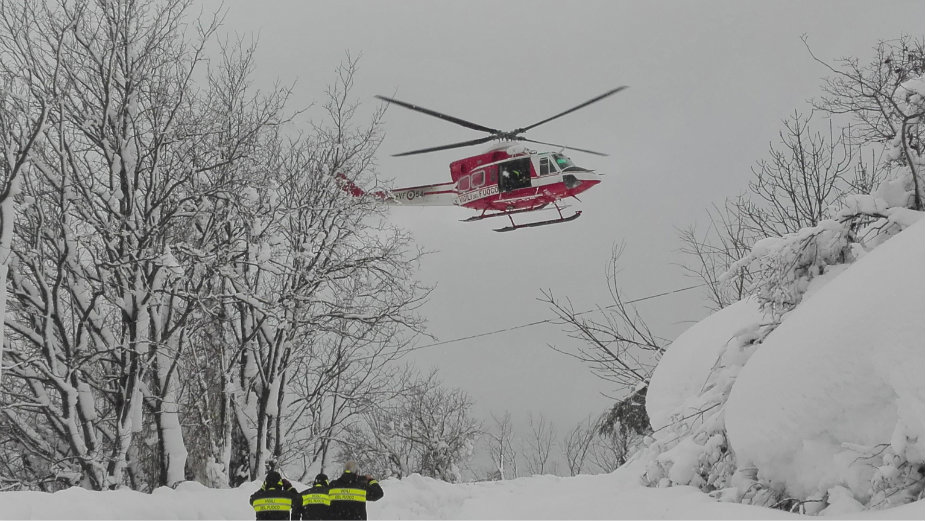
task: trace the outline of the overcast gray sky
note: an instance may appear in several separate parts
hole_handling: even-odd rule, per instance
[[[292,102],[304,106],[318,99],[346,51],[362,55],[355,94],[372,109],[375,93],[390,96],[491,127],[509,129],[534,123],[622,84],[630,88],[595,105],[530,131],[527,137],[608,152],[608,158],[570,152],[575,162],[606,174],[605,181],[582,196],[583,217],[571,223],[495,234],[493,222],[459,223],[472,212],[462,208],[394,208],[393,221],[412,230],[422,248],[436,251],[424,259],[420,279],[438,286],[424,309],[431,333],[444,341],[552,317],[538,298],[542,287],[572,299],[579,310],[610,304],[603,275],[614,243],[625,241],[623,292],[629,299],[691,285],[676,265],[681,260],[676,228],[704,219],[704,208],[744,189],[751,165],[766,154],[783,118],[817,94],[825,69],[811,59],[799,37],[805,33],[815,53],[825,60],[854,55],[866,60],[876,40],[923,32],[925,1],[532,1],[343,1],[227,1],[226,30],[259,37],[258,71],[263,81],[298,81]],[[569,341],[556,326],[545,325],[419,350],[413,357],[420,367],[438,367],[443,380],[470,393],[480,413],[510,411],[523,422],[527,411],[543,411],[562,431],[611,404],[601,393],[616,392],[576,362],[546,347],[549,342],[565,347]],[[482,134],[394,106],[386,115],[386,138],[380,151],[379,172],[399,187],[449,181],[449,162],[481,151],[478,147],[399,158],[389,154],[475,138]],[[699,294],[690,292],[652,301],[641,308],[659,334],[672,338],[707,313]],[[217,8],[218,2],[206,2],[205,10]]]

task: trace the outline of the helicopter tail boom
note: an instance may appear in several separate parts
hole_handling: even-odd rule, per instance
[[[457,205],[457,192],[455,189],[455,183],[449,182],[437,184],[416,186],[416,187],[399,188],[389,192],[389,203],[401,205],[432,206],[453,206]]]
[[[455,183],[451,182],[402,188],[391,190],[380,190],[369,192],[361,188],[343,174],[337,174],[336,176],[341,184],[342,189],[355,197],[371,196],[382,200],[389,204],[424,206],[457,206],[457,193],[455,189]]]

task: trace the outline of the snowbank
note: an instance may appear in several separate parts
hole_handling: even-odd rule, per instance
[[[871,479],[880,461],[872,461],[866,451],[894,443],[893,449],[905,453],[906,461],[922,461],[925,443],[925,333],[925,221],[920,221],[858,260],[820,290],[806,298],[764,341],[742,370],[726,404],[726,430],[740,467],[755,464],[759,478],[783,485],[790,496],[802,498],[819,496],[836,486],[846,486],[856,498],[865,501],[870,498]]]
[[[673,342],[662,357],[650,382],[646,398],[646,407],[653,429],[658,430],[669,424],[672,416],[682,416],[699,408],[701,404],[700,396],[704,393],[704,389],[722,354],[726,351],[728,342],[743,329],[761,323],[763,316],[755,299],[745,299],[715,313],[690,327]]]

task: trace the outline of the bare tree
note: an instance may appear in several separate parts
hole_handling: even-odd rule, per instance
[[[596,424],[589,418],[577,425],[567,434],[563,441],[563,449],[567,466],[572,477],[582,473],[591,449],[597,430]]]
[[[23,75],[21,71],[14,71],[14,65],[5,62],[0,55],[0,284],[4,290],[0,294],[0,380],[2,380],[2,357],[5,329],[2,325],[6,309],[6,284],[12,246],[14,221],[16,216],[16,197],[20,194],[23,170],[27,167],[31,151],[40,135],[48,114],[48,104],[38,89],[32,88],[32,78],[28,71]],[[30,25],[29,20],[15,20],[3,15],[0,27],[9,32],[6,37],[0,37],[0,45],[11,45],[9,39],[23,38]]]
[[[32,447],[50,461],[79,464],[93,489],[129,482],[146,487],[138,479],[146,445],[132,443],[136,434],[147,429],[143,408],[154,407],[156,437],[160,438],[161,484],[184,479],[185,456],[172,392],[170,362],[159,348],[180,349],[185,312],[163,314],[171,285],[178,279],[169,239],[185,221],[181,208],[202,193],[188,186],[193,173],[211,168],[208,150],[192,153],[203,137],[191,92],[191,78],[217,20],[198,26],[199,34],[193,42],[184,39],[184,2],[174,1],[150,7],[137,2],[101,3],[81,1],[54,6],[46,4],[3,5],[2,18],[7,25],[27,19],[30,27],[7,44],[3,54],[28,74],[45,99],[52,100],[41,146],[36,149],[35,173],[22,187],[35,202],[30,206],[17,261],[21,267],[13,286],[17,301],[17,317],[7,322],[21,341],[13,357],[23,365],[22,379],[40,377],[47,389],[31,388],[32,393],[52,391],[59,399],[48,403],[43,414],[60,437],[68,441],[72,454],[55,454],[38,442]],[[206,164],[193,165],[193,156]]]
[[[753,168],[747,192],[734,199],[728,199],[722,208],[715,206],[707,211],[709,224],[701,235],[693,225],[681,231],[682,251],[689,261],[681,266],[689,274],[704,283],[713,309],[718,309],[740,300],[754,278],[749,270],[739,270],[730,278],[723,278],[733,263],[745,256],[757,240],[767,237],[785,235],[816,224],[834,216],[845,196],[860,189],[869,191],[878,184],[883,174],[881,166],[874,156],[870,162],[861,160],[860,146],[849,143],[845,133],[837,133],[830,120],[826,134],[812,128],[812,113],[807,116],[795,112],[783,122],[778,142],[770,145],[767,159],[760,159]]]
[[[0,5],[0,21],[12,36],[0,35],[0,78],[27,77],[30,96],[15,98],[40,112],[19,112],[2,124],[46,120],[35,127],[29,171],[16,170],[23,216],[13,235],[10,312],[6,314],[9,378],[1,379],[0,441],[23,455],[1,470],[53,488],[77,484],[96,489],[126,485],[146,490],[185,479],[188,466],[202,480],[218,486],[260,473],[268,462],[297,457],[287,446],[291,437],[326,431],[326,443],[338,434],[329,428],[372,401],[368,398],[390,375],[386,368],[422,326],[413,311],[427,293],[412,277],[418,255],[406,233],[386,224],[379,201],[349,196],[334,176],[373,176],[373,158],[381,137],[381,108],[366,125],[355,123],[356,104],[349,95],[357,62],[348,60],[328,94],[327,122],[319,122],[310,133],[286,132],[288,89],[252,91],[253,47],[224,42],[221,62],[201,75],[203,50],[219,24],[215,17],[187,24],[187,0],[167,0],[161,3],[83,1]],[[320,399],[332,423],[312,426],[297,407],[312,391],[337,397]],[[287,393],[293,378],[305,383],[306,394]],[[22,147],[5,147],[17,160],[24,159]],[[189,433],[197,461],[189,462]],[[204,88],[193,83],[205,76]]]
[[[475,439],[481,431],[481,426],[470,414],[472,402],[462,390],[445,388],[438,379],[435,369],[428,376],[410,381],[409,387],[395,396],[392,403],[379,404],[364,414],[365,424],[351,429],[351,434],[343,449],[343,457],[357,460],[366,468],[374,469],[382,475],[394,475],[401,477],[411,471],[445,481],[456,482],[461,478],[459,466],[471,456]]]
[[[419,253],[412,249],[410,235],[390,225],[382,216],[381,201],[350,196],[336,181],[337,174],[353,179],[371,174],[372,161],[381,139],[381,108],[363,125],[354,124],[356,104],[350,96],[357,61],[348,58],[341,67],[324,106],[327,117],[305,141],[267,140],[258,170],[261,174],[234,207],[232,230],[238,241],[226,265],[219,269],[227,289],[223,303],[240,356],[234,365],[240,387],[232,399],[237,426],[250,442],[250,476],[262,474],[268,461],[284,459],[283,438],[294,418],[287,418],[289,381],[302,359],[315,361],[315,342],[327,334],[346,336],[365,351],[344,351],[325,362],[330,365],[320,384],[344,384],[343,374],[351,364],[365,359],[363,366],[384,367],[408,346],[408,339],[398,333],[419,331],[421,322],[412,312],[426,295],[426,290],[412,279]]]
[[[343,335],[336,332],[316,336],[310,343],[311,356],[301,356],[296,360],[290,385],[290,393],[293,398],[290,408],[294,420],[286,431],[288,443],[281,458],[283,462],[300,459],[302,467],[302,480],[309,479],[313,472],[325,470],[332,461],[338,445],[350,435],[349,429],[362,421],[365,414],[380,407],[406,389],[409,377],[407,368],[401,370],[383,362],[393,359],[389,345],[399,345],[393,338],[363,338],[359,335]],[[399,469],[407,468],[405,457],[396,457],[389,460]],[[345,323],[342,330],[349,331],[351,327]]]
[[[500,419],[492,413],[492,426],[485,433],[488,443],[488,448],[495,468],[489,475],[489,479],[496,480],[512,479],[518,477],[517,452],[514,446],[513,426],[510,412],[506,411]]]
[[[748,196],[739,200],[738,208],[747,228],[760,237],[778,236],[817,224],[822,220],[831,216],[831,207],[840,201],[851,187],[856,151],[846,140],[843,134],[837,134],[830,120],[826,135],[811,128],[813,113],[805,116],[796,111],[783,122],[783,128],[779,133],[779,144],[769,146],[769,157],[761,160],[753,167]]]
[[[707,210],[708,224],[705,231],[699,232],[694,224],[679,231],[682,244],[681,251],[689,261],[680,265],[686,273],[704,284],[712,309],[718,310],[740,300],[746,295],[746,291],[751,280],[751,273],[747,270],[739,270],[732,279],[724,279],[723,275],[728,271],[730,266],[747,254],[755,240],[755,236],[739,213],[739,209],[745,204],[741,195],[737,200],[727,200],[722,208],[715,205]]]
[[[814,104],[819,108],[833,114],[844,114],[852,116],[858,124],[851,126],[851,134],[857,144],[883,143],[891,146],[891,162],[909,169],[913,186],[910,206],[917,210],[923,210],[923,176],[921,159],[925,151],[925,129],[922,124],[925,113],[925,103],[921,103],[921,96],[906,87],[905,82],[925,74],[925,38],[906,36],[893,40],[881,41],[875,45],[873,58],[865,65],[856,57],[842,58],[831,64],[817,57],[809,46],[808,39],[804,35],[803,40],[811,56],[832,74],[823,83],[824,96]]]
[[[618,432],[611,432],[609,433],[599,433],[593,440],[591,444],[589,457],[591,462],[603,473],[610,473],[617,469],[625,463],[630,450],[630,441]]]
[[[392,380],[388,394],[384,393],[379,396],[376,402],[360,409],[355,419],[346,423],[336,441],[339,460],[344,461],[352,459],[359,462],[361,467],[378,476],[402,478],[413,472],[416,465],[416,455],[411,437],[405,435],[403,431],[416,428],[406,415],[408,408],[408,392],[412,384],[413,374],[407,370],[401,373],[399,378]]]
[[[524,458],[528,472],[532,475],[538,475],[556,472],[555,462],[550,460],[556,434],[554,426],[550,424],[547,418],[542,414],[535,416],[531,413],[527,416],[530,427],[530,437],[527,442],[524,452]]]
[[[624,300],[619,287],[619,261],[624,245],[615,246],[611,256],[607,281],[613,303],[598,310],[604,320],[597,320],[584,317],[586,313],[576,311],[569,299],[558,299],[549,291],[544,291],[542,299],[565,325],[570,336],[580,342],[575,353],[551,345],[552,349],[577,359],[588,365],[594,375],[621,388],[632,388],[641,383],[647,383],[657,362],[664,350],[663,341],[651,332],[644,319],[633,306]]]
[[[619,282],[619,260],[624,248],[620,245],[613,248],[607,280],[613,303],[597,311],[605,317],[603,321],[583,317],[584,312],[576,312],[570,301],[557,300],[548,292],[544,292],[544,299],[568,329],[569,335],[580,342],[575,353],[551,346],[555,350],[573,357],[587,364],[596,376],[615,385],[621,393],[647,386],[655,367],[664,351],[663,340],[654,334],[633,305],[622,297]],[[614,457],[608,440],[601,440],[599,426],[591,434],[576,428],[566,446],[570,472],[579,472],[587,456],[601,468],[616,468],[626,460]]]

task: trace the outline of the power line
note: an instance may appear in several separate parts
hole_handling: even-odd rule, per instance
[[[550,323],[557,319],[550,318],[500,329],[433,343],[415,347],[405,351],[405,353],[418,350],[428,348],[484,337],[546,323]],[[699,284],[638,298],[624,302],[622,304],[631,304],[682,292],[701,287],[707,285],[704,283]],[[586,314],[600,309],[596,308],[576,313],[576,315]],[[612,304],[604,307],[604,309],[611,308],[618,306],[620,304]]]

